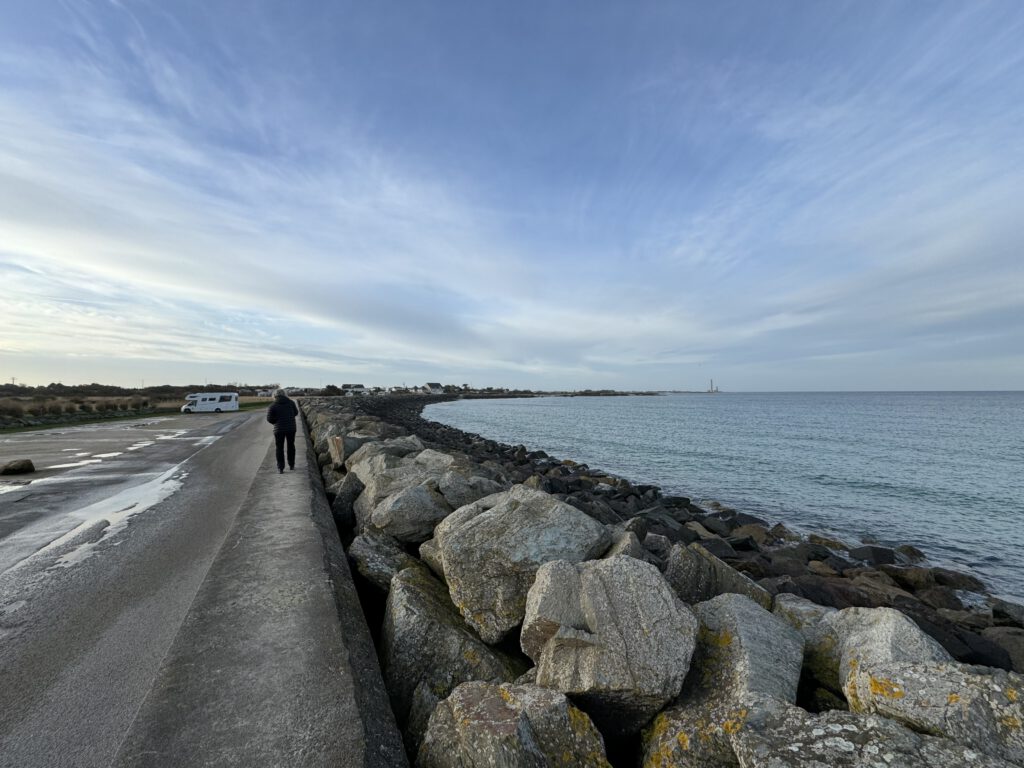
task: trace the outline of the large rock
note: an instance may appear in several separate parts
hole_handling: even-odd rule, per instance
[[[438,489],[452,509],[457,509],[485,497],[506,490],[501,484],[487,477],[474,474],[467,475],[459,472],[449,470],[443,473],[437,483]]]
[[[366,442],[345,459],[345,466],[349,471],[353,465],[377,455],[388,455],[400,458],[422,451],[425,447],[420,438],[414,435],[410,435],[391,439]]]
[[[603,557],[607,559],[620,555],[624,555],[647,561],[653,560],[647,552],[634,532],[625,530],[620,530],[612,534],[612,543]]]
[[[374,507],[365,523],[365,530],[376,530],[391,536],[402,542],[419,544],[431,538],[436,525],[451,513],[451,508],[438,490],[435,480],[427,480],[419,484],[403,489],[387,497]]]
[[[399,725],[404,727],[407,747],[414,753],[418,747],[430,715],[437,703],[447,697],[458,684],[474,680],[505,682],[514,680],[525,671],[527,665],[487,646],[465,623],[450,601],[447,590],[423,568],[409,568],[399,572],[392,580],[386,606],[382,632],[381,657],[385,681]]]
[[[622,554],[613,558],[574,564],[563,561],[548,562],[540,568],[528,596],[521,640],[523,649],[537,664],[536,684],[566,693],[594,719],[604,732],[620,735],[636,732],[681,691],[695,643],[697,622],[690,609],[678,600],[655,566]]]
[[[346,459],[365,443],[381,439],[377,435],[366,433],[353,432],[342,435],[335,435],[327,438],[327,445],[332,464],[337,469],[344,469]]]
[[[416,760],[417,768],[442,768],[488,766],[504,768],[541,768],[546,767],[611,768],[605,756],[602,737],[586,715],[575,707],[560,693],[530,685],[497,685],[480,682],[470,682],[458,686],[449,697],[438,705],[430,718],[426,734]]]
[[[781,619],[743,595],[725,594],[695,607],[701,626],[691,674],[677,705],[660,712],[643,736],[644,767],[677,766],[681,768],[698,768],[736,765],[730,737],[741,729],[760,722],[789,706],[795,700],[801,667],[803,642],[798,632]]]
[[[368,525],[373,510],[385,499],[407,489],[418,485],[432,477],[421,467],[409,464],[406,459],[385,455],[378,455],[352,466],[349,474],[356,474],[364,484],[364,489],[352,506],[357,520],[357,529],[361,530]]]
[[[694,604],[708,600],[720,594],[733,593],[746,595],[768,611],[772,605],[772,595],[767,591],[725,563],[697,544],[692,544],[686,547],[676,543],[669,552],[665,572],[666,579],[684,602]]]
[[[852,711],[881,715],[902,723],[917,731],[947,737],[961,744],[1011,762],[1024,765],[1024,676],[990,668],[951,663],[913,663],[896,661],[883,664],[857,664],[850,668],[843,688]]]
[[[18,459],[5,463],[0,470],[0,475],[11,475],[32,473],[36,471],[33,462],[29,459]]]
[[[552,560],[564,560],[574,563],[598,557],[607,548],[610,538],[604,527],[573,507],[543,492],[517,485],[508,491],[489,496],[455,511],[436,527],[434,536],[453,601],[469,624],[489,643],[496,643],[521,622],[525,612],[527,594],[541,565]]]
[[[725,697],[737,702],[760,697],[791,703],[795,702],[803,655],[803,638],[793,627],[744,595],[728,593],[696,605],[694,609],[700,622],[700,639],[697,659],[706,683],[710,679],[715,697]]]
[[[773,613],[781,618],[800,633],[804,642],[804,652],[803,663],[804,674],[835,695],[841,695],[841,682],[838,674],[839,660],[837,647],[838,639],[835,632],[822,621],[825,616],[837,612],[834,608],[818,605],[810,601],[792,594],[782,593],[774,597]]]
[[[355,537],[348,550],[348,554],[360,575],[383,592],[388,592],[393,575],[407,568],[424,567],[416,558],[406,553],[397,540],[378,531],[368,531]]]
[[[982,637],[1002,647],[1010,657],[1012,670],[1019,673],[1024,673],[1024,630],[1016,627],[992,627],[982,630]]]
[[[805,640],[805,666],[819,684],[833,691],[842,691],[849,669],[859,666],[869,667],[896,661],[950,661],[951,657],[941,646],[901,612],[890,608],[848,608],[838,611],[827,612],[816,622],[809,624],[802,630]]]
[[[740,724],[729,737],[734,761],[725,765],[737,765],[743,768],[929,768],[969,766],[973,768],[1012,768],[1009,764],[948,740],[916,733],[896,723],[882,718],[835,711],[814,715],[796,707],[789,707],[781,712],[773,712],[770,716]]]
[[[425,449],[414,456],[413,461],[419,466],[438,475],[442,474],[456,465],[457,461],[456,457],[450,454],[432,449]]]
[[[357,475],[348,472],[338,482],[331,486],[331,492],[335,495],[331,507],[332,515],[341,533],[346,533],[356,528],[356,517],[354,509],[355,502],[364,489],[364,485]]]

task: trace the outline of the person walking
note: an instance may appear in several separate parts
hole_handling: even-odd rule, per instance
[[[287,445],[287,460],[289,469],[294,470],[295,466],[295,440],[297,427],[296,420],[299,411],[295,402],[288,397],[284,389],[277,389],[274,393],[274,402],[268,408],[266,419],[269,423],[274,425],[274,433],[276,452],[276,459],[279,473],[283,473],[285,464],[285,445]]]

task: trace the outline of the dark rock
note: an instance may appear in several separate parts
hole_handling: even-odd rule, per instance
[[[989,601],[993,611],[994,620],[997,626],[1012,626],[1024,628],[1024,605],[1005,600],[995,597],[990,597]]]
[[[767,559],[769,571],[767,575],[772,576],[791,576],[795,577],[800,576],[806,573],[806,563],[803,559],[785,555],[785,554],[780,555],[770,554]]]
[[[653,533],[648,533],[642,542],[645,549],[663,560],[668,556],[672,546],[671,540],[661,534]]]
[[[916,597],[927,605],[937,609],[946,609],[956,611],[962,611],[964,607],[962,603],[956,595],[955,590],[948,587],[939,586],[935,586],[917,591]]]
[[[354,502],[364,489],[364,485],[355,474],[350,473],[345,475],[339,483],[332,486],[335,496],[331,506],[332,515],[339,530],[343,537],[353,530],[356,524],[356,519],[354,511]]]
[[[997,644],[979,634],[958,626],[919,601],[902,599],[895,601],[894,606],[915,621],[921,629],[941,644],[956,660],[964,663],[1009,669],[1011,664],[1009,654]]]
[[[977,578],[973,576],[949,569],[937,567],[932,569],[935,580],[939,585],[964,590],[976,592],[985,592],[984,584]]]
[[[732,527],[722,520],[711,516],[707,516],[696,520],[710,532],[721,537],[726,537],[731,533]]]
[[[916,563],[924,561],[926,558],[924,552],[914,546],[905,544],[896,547],[895,551],[903,557],[909,563]]]
[[[642,517],[634,517],[626,521],[623,527],[624,531],[634,533],[641,542],[645,539],[648,532],[649,532],[648,523],[646,519]]]
[[[11,475],[32,473],[36,471],[33,462],[29,459],[17,459],[4,464],[0,471],[0,475]]]
[[[890,548],[874,545],[866,545],[849,550],[849,554],[851,558],[868,562],[876,566],[884,564],[894,564],[896,561],[895,551]]]
[[[981,633],[984,630],[993,626],[993,621],[990,613],[984,613],[971,610],[946,609],[941,607],[936,609],[939,615],[959,626],[975,632]]]
[[[775,583],[777,593],[788,593],[797,595],[817,604],[841,609],[851,607],[877,607],[877,603],[866,593],[843,578],[829,578],[810,575],[803,575],[798,577],[790,577]],[[769,587],[762,582],[762,586]]]
[[[854,567],[853,563],[845,558],[833,554],[821,561],[840,574],[842,574]]]
[[[754,524],[767,528],[768,522],[756,516],[742,512],[738,512],[733,519],[737,526],[742,526]]]
[[[750,536],[737,537],[735,536],[729,536],[726,540],[732,547],[735,551],[754,552],[760,552],[760,548],[756,541]]]
[[[807,570],[814,575],[830,577],[839,575],[838,572],[820,560],[811,560],[807,565]]]
[[[685,547],[679,544],[673,546],[667,558],[665,577],[681,600],[691,605],[708,600],[721,594],[734,593],[746,595],[766,609],[770,609],[772,601],[770,593],[701,547],[698,542]]]
[[[1004,649],[1009,655],[1013,671],[1024,674],[1024,629],[1013,627],[992,627],[982,630],[982,637],[994,643]]]
[[[932,568],[912,566],[903,566],[883,564],[878,569],[894,579],[899,585],[908,590],[915,592],[933,587],[937,584]]]
[[[773,537],[784,541],[797,542],[801,540],[800,536],[789,529],[785,525],[778,523],[772,527],[769,531]]]
[[[812,544],[821,545],[826,547],[832,550],[849,551],[850,547],[844,542],[838,539],[819,534],[813,533],[808,536],[808,542]]]
[[[736,537],[751,537],[759,546],[764,547],[774,543],[775,539],[770,533],[766,527],[757,523],[749,523],[733,529],[732,535]]]
[[[710,538],[697,541],[696,543],[712,554],[721,559],[726,560],[734,559],[737,555],[733,547],[726,541],[720,538]]]
[[[696,533],[688,529],[664,508],[657,507],[640,512],[635,517],[642,518],[647,522],[648,532],[664,536],[673,542],[681,542],[687,544],[694,542],[699,538]]]

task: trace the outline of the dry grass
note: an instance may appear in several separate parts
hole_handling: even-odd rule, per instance
[[[32,396],[30,397],[10,397],[0,398],[0,417],[16,418],[31,417],[37,418],[69,414],[122,412],[127,413],[150,407],[151,403],[147,397],[58,397]]]

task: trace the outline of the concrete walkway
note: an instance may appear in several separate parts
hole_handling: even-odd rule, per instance
[[[113,764],[120,767],[163,766],[313,766],[378,767],[408,765],[380,675],[378,663],[322,488],[314,457],[303,431],[298,437],[296,471],[278,474],[272,445],[266,455],[246,500],[209,572]]]

